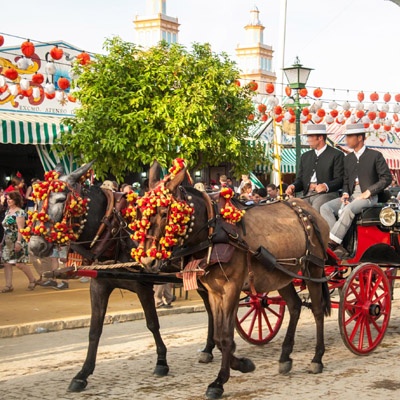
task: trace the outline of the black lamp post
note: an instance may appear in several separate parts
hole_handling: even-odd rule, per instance
[[[289,84],[289,87],[295,90],[294,103],[295,112],[296,120],[296,134],[295,138],[296,150],[296,173],[298,173],[301,154],[300,127],[300,115],[302,108],[306,106],[305,104],[301,104],[299,98],[299,90],[305,87],[310,74],[313,69],[304,67],[301,65],[298,57],[296,57],[294,64],[290,67],[283,68],[286,78]]]

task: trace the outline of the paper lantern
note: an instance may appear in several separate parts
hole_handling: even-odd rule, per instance
[[[43,74],[39,73],[35,73],[32,77],[31,79],[33,83],[37,85],[41,85],[44,81],[44,77]]]
[[[361,119],[365,114],[363,110],[358,110],[356,113],[356,117],[359,119]]]
[[[322,108],[318,109],[318,110],[316,114],[318,115],[318,117],[322,118],[324,117],[326,113],[324,109]]]
[[[74,103],[76,102],[76,98],[70,93],[67,97],[70,102]]]
[[[394,113],[393,116],[393,120],[397,122],[398,120],[399,122],[399,119],[398,114]]]
[[[12,84],[13,85],[9,85],[9,91],[11,95],[15,97],[16,96],[18,95],[19,89],[18,85]]]
[[[44,91],[46,94],[50,94],[50,95],[55,93],[55,88],[54,84],[50,83],[46,83],[45,88],[44,86]]]
[[[275,118],[275,120],[278,124],[279,123],[283,120],[284,116],[283,114],[280,115]]]
[[[33,91],[32,87],[28,87],[28,89],[24,90],[23,91],[21,86],[21,92],[20,94],[25,97],[31,97],[33,92]]]
[[[297,117],[293,116],[289,119],[289,123],[294,123],[296,120],[296,118]]]
[[[356,107],[355,105],[356,110],[363,110],[364,108],[364,104],[361,102],[356,103]]]
[[[289,107],[288,110],[288,111],[292,116],[295,115],[295,112],[293,108]]]
[[[307,116],[309,115],[310,111],[307,107],[302,110],[302,115]]]
[[[395,96],[395,100],[396,102],[400,102],[400,94],[396,94]]]
[[[254,80],[248,84],[249,89],[252,91],[257,91],[258,87],[257,81],[256,83]]]
[[[351,111],[349,110],[345,110],[343,115],[345,116],[343,117],[350,118],[351,114]]]
[[[17,61],[17,67],[21,70],[27,70],[32,63],[31,60],[25,57],[20,57]]]
[[[4,36],[2,35],[0,35],[0,48],[4,43]]]
[[[275,105],[273,112],[274,110],[274,114],[278,115],[282,114],[283,110],[281,106],[277,105],[276,107]]]
[[[275,89],[274,84],[272,83],[267,83],[266,86],[266,93],[270,94],[274,93]]]
[[[386,113],[389,112],[389,104],[383,104],[381,108],[381,111],[385,111]]]
[[[35,53],[35,47],[33,43],[28,40],[21,44],[21,50],[24,55],[29,58]]]
[[[335,120],[333,116],[329,114],[328,114],[325,119],[325,122],[328,124],[332,124]]]
[[[313,93],[314,97],[318,98],[322,97],[323,93],[322,89],[320,88],[316,88]]]
[[[357,98],[359,102],[362,102],[364,100],[365,96],[363,92],[364,91],[360,91],[357,95]]]
[[[374,121],[376,118],[377,117],[376,112],[373,111],[369,111],[367,115],[367,116],[370,121]]]
[[[234,83],[236,86],[240,87],[241,85],[240,81],[239,80],[235,80]]]
[[[287,112],[284,113],[284,119],[288,121],[292,118],[292,114],[291,113],[287,111]]]
[[[308,94],[308,90],[305,88],[303,88],[299,90],[299,95],[302,97],[306,97]]]
[[[374,102],[379,100],[379,96],[377,92],[374,92],[370,94],[370,98],[372,102],[373,101]]]
[[[285,89],[285,93],[287,97],[291,97],[292,93],[292,88],[291,90],[290,86],[286,86]]]
[[[8,67],[7,69],[3,69],[3,73],[6,78],[13,81],[18,78],[18,73],[16,69]]]
[[[33,87],[32,95],[34,99],[35,100],[36,100],[40,99],[41,95],[41,93],[39,87]]]
[[[64,92],[62,91],[56,91],[55,95],[56,99],[56,100],[60,101],[60,102],[64,100]]]
[[[22,90],[27,91],[29,89],[30,85],[29,81],[26,79],[24,78],[20,80],[20,86]]]
[[[387,115],[388,114],[384,111],[380,111],[379,114],[378,113],[380,119],[385,119]]]
[[[393,112],[395,113],[399,113],[400,111],[400,104],[394,104],[393,107]]]
[[[368,129],[370,127],[370,123],[366,122],[368,123],[364,123],[363,125],[365,129]]]
[[[253,121],[254,119],[254,114],[249,114],[247,118],[249,119],[247,120]]]
[[[351,107],[350,103],[347,101],[345,101],[342,106],[343,110],[349,110]]]
[[[334,109],[330,112],[330,116],[331,114],[332,118],[336,118],[337,117],[339,113],[338,110]]]
[[[50,75],[54,75],[56,72],[56,68],[53,62],[47,62],[46,66],[45,67],[46,73]]]
[[[0,87],[2,87],[6,85],[6,80],[4,76],[2,75],[0,75]]]
[[[279,101],[277,97],[275,96],[268,96],[268,98],[267,103],[272,107],[270,108],[274,107],[279,104]]]
[[[378,110],[377,104],[373,103],[371,103],[370,105],[369,103],[368,110],[370,111],[377,112]]]
[[[46,93],[45,91],[45,97],[48,99],[54,99],[55,95],[55,92],[51,93]]]
[[[54,46],[50,51],[50,56],[55,60],[60,60],[63,56],[63,49],[62,49],[57,46]]]
[[[268,120],[268,115],[267,114],[263,114],[261,117],[261,119],[264,123],[265,122]]]
[[[80,65],[86,65],[90,63],[90,55],[88,53],[84,52],[78,54],[76,58],[78,61]],[[258,89],[258,84],[257,87]],[[257,90],[256,88],[255,90]]]
[[[391,97],[390,92],[389,94],[388,92],[384,94],[383,99],[386,103],[390,101],[391,99]]]
[[[381,125],[379,123],[375,123],[374,122],[373,127],[375,130],[379,130],[379,129]]]
[[[6,84],[0,87],[0,94],[1,94],[5,93],[8,89],[8,85]]]
[[[58,86],[61,90],[65,90],[69,88],[70,87],[70,83],[68,79],[64,77],[60,77],[57,82]],[[264,104],[265,108],[266,110],[266,106]]]

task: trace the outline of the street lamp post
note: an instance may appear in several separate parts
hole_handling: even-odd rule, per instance
[[[290,67],[283,68],[285,75],[290,87],[296,91],[294,98],[295,115],[296,119],[295,121],[296,125],[295,139],[296,151],[296,173],[298,173],[301,154],[300,126],[300,116],[302,108],[307,105],[300,103],[299,90],[305,87],[311,71],[313,69],[304,67],[300,63],[299,59],[300,58],[296,57],[294,64]]]

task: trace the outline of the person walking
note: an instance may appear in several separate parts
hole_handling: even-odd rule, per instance
[[[353,151],[344,158],[344,180],[342,197],[335,199],[324,204],[321,208],[321,214],[328,223],[330,230],[330,238],[329,247],[335,252],[337,256],[342,258],[347,254],[347,250],[341,245],[346,234],[351,225],[355,215],[361,212],[363,208],[371,206],[378,202],[378,194],[384,190],[391,183],[392,177],[388,166],[383,156],[380,152],[365,147],[365,140],[366,132],[363,124],[348,124],[345,134],[347,146]],[[339,217],[338,221],[335,217]]]
[[[23,238],[20,231],[25,225],[25,212],[23,209],[23,201],[20,193],[15,191],[7,193],[7,203],[8,207],[2,224],[4,228],[4,238],[1,245],[2,251],[1,259],[4,264],[5,286],[1,291],[1,293],[5,293],[12,292],[14,289],[12,284],[13,270],[14,265],[21,269],[27,277],[29,281],[28,290],[34,290],[37,283],[31,270],[27,264],[28,260],[28,245]]]
[[[344,156],[342,152],[326,144],[327,137],[326,126],[322,124],[314,125],[311,124],[306,127],[307,140],[312,150],[306,152],[301,156],[299,170],[295,181],[286,190],[286,195],[293,196],[295,192],[302,191],[306,201],[311,204],[313,208],[319,211],[322,205],[331,200],[339,197],[338,190],[343,186],[343,162]]]

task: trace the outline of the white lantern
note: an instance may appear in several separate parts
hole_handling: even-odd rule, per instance
[[[356,117],[353,115],[351,115],[350,119],[350,123],[353,124],[356,122]]]
[[[290,98],[286,99],[285,100],[285,104],[290,105],[294,104],[294,99]]]
[[[35,100],[40,98],[40,89],[37,87],[33,87],[32,94],[32,95]]]
[[[56,70],[55,66],[53,62],[47,62],[45,69],[47,74],[52,75],[54,75],[56,71]]]
[[[387,113],[388,111],[389,113],[389,104],[386,103],[382,105],[381,110]]]
[[[45,87],[44,88],[45,93],[49,94],[53,94],[55,92],[55,88],[54,84],[50,83],[46,83]]]
[[[364,104],[362,102],[358,102],[355,107],[357,111],[360,110],[364,110]]]
[[[371,122],[369,118],[366,116],[364,116],[361,121],[365,124],[366,123],[370,123]]]
[[[371,103],[368,107],[369,112],[370,111],[377,112],[378,108],[376,104],[375,103]]]
[[[5,86],[7,82],[6,81],[5,77],[2,75],[0,75],[0,87],[1,87]]]
[[[337,109],[338,105],[336,102],[337,101],[333,101],[329,103],[329,108],[333,110]]]
[[[328,124],[330,124],[334,122],[334,118],[329,114],[328,114],[325,119],[325,122]]]
[[[321,118],[316,114],[314,114],[312,118],[312,119],[315,124],[319,124],[322,120],[322,118]]]
[[[56,100],[60,101],[60,102],[64,100],[64,92],[62,91],[57,91],[55,96]]]
[[[30,82],[26,79],[24,78],[20,80],[20,83],[21,89],[25,91],[29,89],[30,85]]]
[[[318,110],[322,108],[323,104],[321,100],[317,100],[317,102],[316,100],[314,104],[316,109],[317,110]]]
[[[399,113],[400,111],[400,104],[394,104],[393,107],[393,112],[395,113]]]
[[[347,101],[345,101],[342,106],[343,110],[347,111],[348,110],[352,107],[351,106],[349,102]]]
[[[284,118],[286,120],[290,120],[292,118],[292,114],[291,113],[287,111],[286,113],[285,111]]]
[[[17,65],[20,70],[27,70],[30,64],[27,58],[23,57],[22,57],[17,61]]]
[[[11,95],[15,97],[16,95],[17,97],[18,91],[18,86],[14,84],[10,84],[8,88],[9,91]]]

